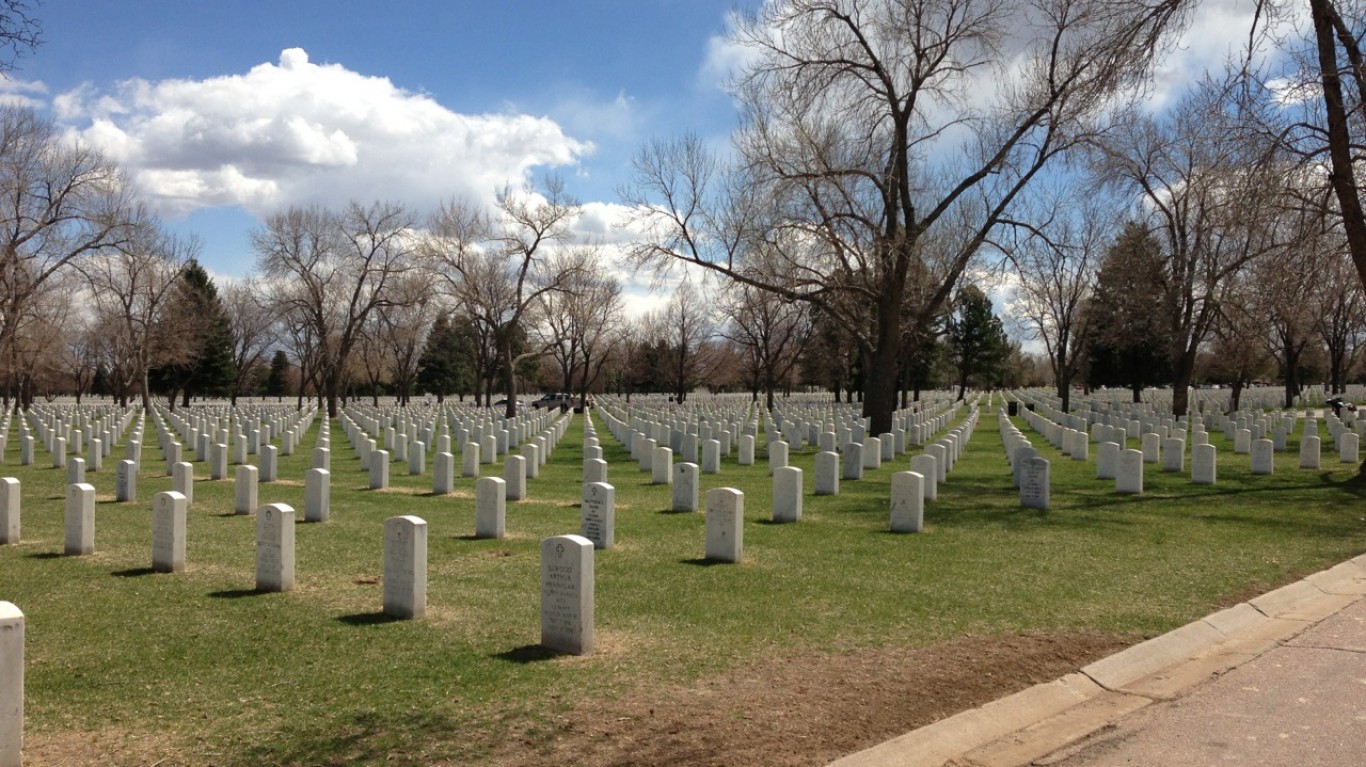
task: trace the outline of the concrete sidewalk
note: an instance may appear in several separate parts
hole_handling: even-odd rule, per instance
[[[1114,765],[1199,765],[1214,764],[1355,767],[1366,764],[1366,557],[1362,556],[1135,646],[1053,682],[1037,686],[917,730],[833,763],[832,767],[1012,767],[1023,765],[1058,765],[1062,767],[1108,767]]]

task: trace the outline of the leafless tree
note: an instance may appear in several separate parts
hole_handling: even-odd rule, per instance
[[[181,362],[194,352],[193,338],[165,320],[178,277],[186,262],[195,255],[199,244],[193,240],[183,240],[164,232],[152,222],[145,222],[134,237],[116,253],[84,259],[80,267],[88,280],[92,304],[105,332],[110,334],[109,343],[117,362],[114,368],[123,374],[117,385],[121,392],[137,391],[144,413],[151,413],[150,388],[147,374],[153,366]]]
[[[320,404],[325,404],[329,417],[335,417],[351,358],[374,311],[397,302],[391,286],[414,267],[410,246],[412,221],[403,206],[379,201],[368,207],[352,202],[343,213],[333,213],[317,208],[295,208],[268,218],[264,227],[253,235],[253,245],[257,253],[259,270],[267,279],[281,284],[275,292],[276,304],[300,326],[296,339],[314,344],[316,354],[308,354],[319,389]]]
[[[232,353],[235,373],[231,391],[231,400],[234,405],[249,383],[258,374],[265,363],[267,355],[277,340],[278,322],[271,306],[264,302],[266,295],[256,278],[249,278],[243,281],[228,284],[223,292],[223,305],[228,317],[233,339]]]
[[[1201,346],[1211,338],[1230,279],[1260,257],[1281,252],[1288,237],[1278,218],[1288,169],[1271,144],[1248,130],[1231,103],[1229,82],[1208,79],[1165,117],[1135,113],[1101,143],[1105,156],[1099,169],[1119,190],[1135,195],[1139,202],[1132,211],[1163,241],[1166,295],[1152,297],[1155,311],[1172,320],[1173,411],[1182,416],[1187,410],[1190,386]]]
[[[1119,209],[1096,204],[1085,184],[1072,186],[1074,194],[1052,195],[1036,211],[1035,224],[1023,239],[1007,251],[1019,277],[1016,308],[1032,338],[1043,343],[1054,381],[1064,412],[1069,407],[1072,384],[1085,362],[1089,328],[1085,308],[1094,288],[1100,263],[1115,235]]]
[[[429,267],[444,280],[450,299],[471,318],[496,352],[496,371],[504,376],[507,417],[516,415],[515,369],[522,358],[543,354],[544,348],[516,351],[533,325],[528,316],[538,309],[541,295],[561,289],[566,279],[581,267],[565,257],[578,204],[565,193],[561,180],[549,179],[539,190],[531,186],[504,189],[497,197],[497,209],[490,215],[469,203],[455,201],[442,205],[430,223],[431,236],[423,244]],[[494,371],[486,371],[490,384]]]
[[[777,385],[790,382],[812,333],[809,305],[803,302],[794,302],[774,293],[741,283],[733,283],[724,292],[719,303],[724,320],[717,334],[733,343],[739,357],[740,373],[756,401],[760,392],[764,394],[766,410],[773,410]]]
[[[677,287],[669,300],[662,309],[650,313],[643,319],[644,333],[662,352],[657,361],[660,366],[657,374],[673,395],[677,403],[685,402],[687,397],[706,377],[709,371],[706,347],[715,334],[715,317],[703,295],[690,279],[684,279]]]
[[[594,249],[587,253],[576,254],[571,259],[576,266],[566,274],[561,290],[544,293],[540,296],[542,322],[539,333],[543,345],[550,350],[549,355],[559,367],[565,390],[577,393],[581,406],[585,405],[588,393],[598,381],[609,358],[608,350],[616,337],[623,307],[621,282],[605,269]]]
[[[0,105],[0,358],[10,381],[17,382],[19,370],[16,342],[20,324],[55,279],[72,264],[102,253],[112,253],[132,241],[140,214],[117,167],[95,151],[75,141],[66,141],[52,123],[39,117],[32,109]],[[6,406],[13,392],[5,390]]]
[[[1095,131],[1097,121],[1145,80],[1162,35],[1185,10],[1182,0],[1119,3],[1103,0],[787,0],[764,4],[756,15],[739,17],[732,40],[750,55],[732,87],[744,110],[744,126],[735,139],[741,158],[736,169],[725,169],[694,139],[652,144],[637,158],[635,182],[622,194],[637,210],[649,243],[636,252],[642,262],[684,259],[749,284],[813,304],[848,327],[865,360],[864,410],[874,431],[891,429],[905,324],[926,329],[941,315],[960,278],[996,228],[1007,224],[1017,196],[1049,163]],[[756,240],[780,244],[784,255],[769,276],[742,269]]]

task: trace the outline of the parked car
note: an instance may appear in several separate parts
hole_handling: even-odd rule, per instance
[[[535,409],[552,409],[566,407],[573,403],[573,395],[565,393],[550,393],[544,395],[537,400],[533,401],[532,406]]]
[[[496,408],[505,409],[508,403],[508,398],[501,398],[492,405]],[[518,409],[524,408],[526,404],[523,400],[517,400],[516,405]]]

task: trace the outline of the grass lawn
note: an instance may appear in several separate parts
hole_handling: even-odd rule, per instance
[[[1088,630],[1141,640],[1366,550],[1366,491],[1326,448],[1322,471],[1298,470],[1298,433],[1270,476],[1249,476],[1249,462],[1216,432],[1219,485],[1205,488],[1147,465],[1143,496],[1117,496],[1110,481],[1095,480],[1095,463],[1065,459],[1022,421],[1016,423],[1052,463],[1052,510],[1020,509],[993,414],[983,414],[967,451],[927,509],[925,533],[899,536],[887,532],[890,476],[908,465],[902,457],[828,497],[811,497],[814,448],[792,452],[791,463],[806,473],[803,520],[781,525],[769,522],[771,487],[763,446],[751,468],[726,458],[720,475],[702,475],[702,489],[736,486],[745,492],[744,562],[737,566],[702,563],[704,516],[670,513],[670,488],[651,484],[599,420],[598,430],[616,494],[616,549],[596,552],[597,654],[583,658],[552,656],[539,649],[538,543],[546,536],[578,532],[583,416],[577,417],[524,501],[508,503],[506,539],[474,540],[473,480],[458,478],[456,495],[433,497],[430,473],[413,478],[396,462],[388,491],[372,491],[339,426],[332,425],[332,520],[297,526],[296,589],[283,595],[254,593],[254,519],[233,514],[233,481],[208,481],[208,466],[196,462],[195,500],[189,514],[186,574],[150,572],[151,498],[171,485],[149,434],[135,504],[114,503],[114,457],[86,479],[97,487],[96,555],[63,557],[63,470],[54,470],[40,448],[35,466],[19,467],[16,427],[1,472],[22,480],[23,543],[0,548],[0,597],[27,614],[27,729],[29,737],[129,732],[157,737],[183,764],[314,765],[481,763],[507,731],[525,733],[527,750],[558,713],[588,697],[621,695],[644,687],[686,683],[780,654],[813,654],[873,647],[921,647],[961,636]],[[429,522],[427,618],[393,622],[381,617],[382,521],[398,514],[414,514]],[[294,456],[280,459],[280,482],[260,486],[259,503],[284,502],[303,514],[303,478],[317,425]],[[501,477],[501,462],[482,470]]]

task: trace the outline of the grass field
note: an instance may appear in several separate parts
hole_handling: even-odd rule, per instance
[[[993,415],[984,413],[967,451],[927,509],[923,534],[887,533],[889,477],[907,466],[902,457],[828,497],[810,496],[814,448],[793,452],[791,462],[806,471],[803,520],[781,525],[768,522],[771,487],[762,447],[752,468],[725,459],[721,474],[702,476],[702,488],[734,486],[746,492],[744,563],[718,566],[702,561],[704,515],[670,513],[670,488],[653,485],[599,421],[599,434],[617,495],[616,548],[596,554],[597,654],[583,658],[552,656],[538,648],[538,546],[546,536],[578,532],[583,416],[575,420],[524,502],[508,503],[507,539],[475,540],[472,479],[459,479],[455,496],[430,496],[431,473],[411,478],[395,463],[389,491],[366,491],[367,477],[334,424],[331,521],[297,526],[297,589],[280,595],[254,592],[253,518],[232,515],[233,482],[212,482],[201,463],[189,520],[186,574],[153,574],[150,569],[150,499],[170,485],[157,449],[145,446],[138,504],[115,504],[113,460],[86,478],[98,488],[96,555],[63,557],[63,472],[40,449],[36,466],[19,467],[15,429],[1,470],[23,484],[23,543],[0,548],[0,599],[17,604],[27,616],[27,732],[31,738],[123,732],[152,736],[182,764],[323,765],[473,763],[491,759],[505,732],[516,728],[530,751],[553,717],[577,701],[716,675],[773,655],[929,645],[963,636],[1089,630],[1139,640],[1366,550],[1366,504],[1353,467],[1325,453],[1324,470],[1299,471],[1296,436],[1270,476],[1250,477],[1247,459],[1212,432],[1220,457],[1218,486],[1202,487],[1148,465],[1142,496],[1117,496],[1089,462],[1070,461],[1017,421],[1052,465],[1052,510],[1020,509]],[[382,522],[397,514],[415,514],[429,522],[427,618],[394,622],[381,617]],[[317,425],[294,456],[280,459],[280,482],[260,486],[259,501],[290,503],[303,516],[303,478]]]

